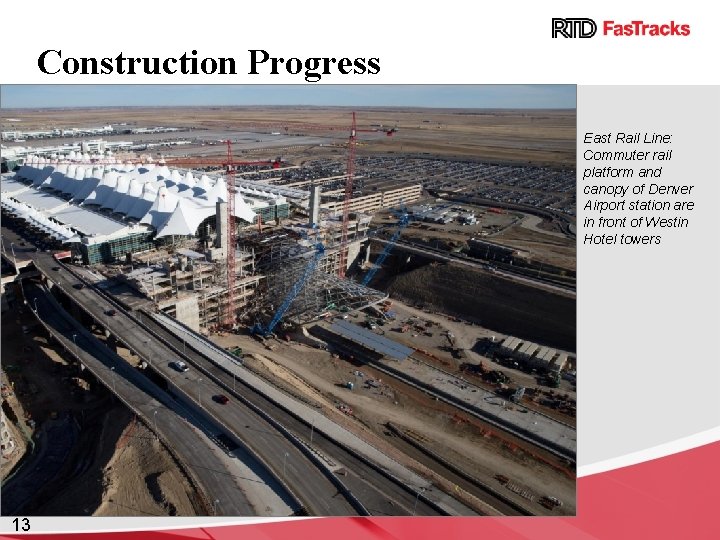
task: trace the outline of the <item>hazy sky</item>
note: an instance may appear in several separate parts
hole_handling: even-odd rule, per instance
[[[219,105],[308,105],[341,106],[399,106],[477,108],[576,108],[576,87],[571,85],[313,85],[300,85],[3,85],[0,89],[0,108],[32,108],[55,107]]]

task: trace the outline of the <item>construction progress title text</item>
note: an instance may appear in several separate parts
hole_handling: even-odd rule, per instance
[[[38,67],[42,73],[49,75],[61,74],[74,75],[109,75],[113,74],[128,75],[237,75],[237,61],[231,57],[216,58],[208,57],[200,58],[196,50],[185,52],[180,56],[167,58],[125,56],[122,52],[114,57],[97,58],[64,56],[62,50],[50,49],[42,52],[38,58]],[[302,76],[306,82],[319,82],[323,76],[342,75],[377,75],[380,71],[380,59],[376,57],[370,58],[360,57],[352,58],[319,57],[305,58],[272,56],[269,52],[259,49],[250,49],[248,58],[247,75],[275,75],[286,74]]]

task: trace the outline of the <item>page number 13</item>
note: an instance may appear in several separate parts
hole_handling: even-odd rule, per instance
[[[15,531],[20,532],[18,531],[26,532],[30,531],[30,522],[28,518],[16,518],[12,521],[15,527]]]

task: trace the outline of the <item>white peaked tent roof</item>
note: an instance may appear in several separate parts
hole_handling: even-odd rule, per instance
[[[170,179],[171,177],[171,172],[167,166],[165,165],[159,165],[161,166],[157,166],[153,169],[152,170],[153,174],[157,175],[157,177],[161,177],[166,179]]]
[[[152,171],[146,171],[139,174],[134,175],[133,178],[135,178],[143,184],[146,183],[155,182],[156,178]]]
[[[194,199],[196,196],[194,188],[191,188],[183,184],[181,184],[177,189],[176,194],[180,197],[190,199]]]
[[[2,198],[2,206],[25,219],[31,226],[42,230],[47,233],[64,242],[71,242],[80,241],[80,238],[69,228],[52,221],[36,209],[23,203],[13,201],[8,198]]]
[[[125,175],[120,175],[117,181],[117,185],[113,191],[106,198],[102,203],[101,208],[106,209],[112,209],[120,202],[123,197],[123,195],[127,193],[129,188],[129,177]]]
[[[46,164],[38,164],[38,168],[29,168],[25,176],[27,178],[32,181],[34,186],[39,186],[46,182],[51,175],[54,171],[53,167]]]
[[[104,172],[104,167],[94,167],[91,172],[88,168],[86,171],[86,177],[82,184],[74,194],[72,199],[73,201],[82,202],[95,190],[100,183]]]
[[[178,184],[182,183],[182,176],[179,171],[175,169],[171,172],[170,179],[173,183]]]
[[[62,163],[30,155],[27,165],[20,169],[18,176],[71,195],[73,201],[89,205],[97,205],[149,225],[166,234],[186,234],[182,232],[195,227],[190,234],[194,233],[201,221],[214,213],[217,201],[227,201],[228,191],[224,176],[213,181],[207,175],[203,175],[197,181],[190,172],[169,171],[166,166],[137,166],[130,164],[87,165],[66,161]],[[256,217],[252,207],[237,193],[235,199],[235,216],[249,222],[254,222]],[[169,221],[176,212],[180,213]]]
[[[234,215],[250,223],[254,222],[256,218],[256,214],[239,193],[235,193],[234,202],[235,200],[234,211]]]
[[[161,186],[157,194],[155,201],[150,209],[140,221],[140,223],[149,224],[157,230],[165,223],[177,206],[178,198],[175,194],[169,192],[165,186]]]
[[[218,200],[227,201],[228,190],[224,179],[221,176],[216,182],[214,186],[203,195],[200,196],[204,198],[210,203],[214,205]]]
[[[128,211],[127,216],[128,217],[136,219],[140,219],[145,216],[152,207],[154,202],[157,197],[157,191],[151,183],[145,183],[142,187],[142,194],[133,204],[132,208]]]
[[[72,195],[82,184],[84,179],[86,176],[86,168],[82,166],[78,166],[76,169],[75,175],[71,176],[66,176],[66,180],[63,182],[61,182],[58,189],[63,193]]]
[[[203,174],[200,179],[196,186],[202,189],[207,192],[211,189],[212,185],[212,184],[208,176]]]
[[[182,236],[194,235],[202,222],[207,218],[215,214],[216,210],[216,204],[209,204],[204,201],[197,199],[184,199],[180,198],[178,203],[172,214],[158,230],[157,238],[173,235]],[[234,215],[239,218],[251,223],[256,219],[255,214],[250,207],[242,198],[239,194],[235,194],[235,208]]]
[[[65,182],[68,176],[74,177],[76,170],[76,165],[70,165],[67,172],[63,174],[56,170],[45,180],[40,179],[37,173],[32,184],[36,186],[44,186],[59,190]]]
[[[62,185],[63,180],[68,176],[68,172],[70,169],[70,165],[67,163],[62,163],[57,165],[54,170],[50,177],[43,181],[41,179],[40,181],[36,180],[32,183],[35,187],[43,185],[53,187]]]
[[[104,201],[112,192],[117,185],[119,174],[114,171],[110,171],[104,173],[102,180],[90,195],[85,200],[83,204],[88,204],[101,205]]]
[[[66,177],[64,174],[56,170],[50,174],[50,176],[44,181],[37,184],[37,181],[33,181],[33,187],[49,187],[55,189],[59,189],[59,187],[65,181]]]
[[[130,211],[136,201],[142,194],[143,190],[143,186],[141,182],[135,178],[132,178],[129,183],[127,194],[122,199],[113,209],[114,213],[126,214]]]
[[[157,238],[172,235],[180,235],[182,236],[193,235],[204,218],[202,210],[186,199],[178,199],[176,207],[174,211],[161,228],[158,229]],[[210,215],[214,212],[211,208]]]

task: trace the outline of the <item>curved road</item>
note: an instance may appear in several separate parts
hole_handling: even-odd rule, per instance
[[[36,253],[33,257],[36,266],[48,279],[57,285],[98,322],[112,327],[112,331],[127,347],[149,363],[155,371],[165,378],[190,401],[200,406],[208,416],[231,433],[235,434],[242,443],[253,452],[278,481],[288,486],[291,493],[302,502],[309,512],[316,515],[356,515],[356,511],[349,502],[310,460],[270,424],[248,408],[234,400],[224,405],[214,402],[212,396],[225,393],[221,387],[193,371],[181,375],[168,365],[178,357],[173,352],[123,311],[113,306],[89,285],[78,291],[72,286],[83,282],[46,253]],[[104,312],[112,307],[117,312],[110,319]],[[59,266],[58,272],[52,269]]]
[[[192,473],[210,499],[219,499],[218,512],[228,515],[251,515],[255,513],[245,494],[230,475],[223,462],[210,447],[212,443],[191,425],[189,413],[171,400],[166,393],[133,368],[74,320],[55,300],[52,295],[37,287],[27,286],[26,293],[29,304],[34,309],[37,305],[38,317],[46,328],[70,351],[79,357],[85,367],[106,384],[132,410],[144,418],[146,423],[152,426],[169,446],[183,464],[192,468]]]
[[[343,482],[373,515],[411,515],[415,506],[416,493],[402,484],[383,475],[318,430],[314,430],[312,445],[334,461],[343,465],[347,473],[343,478]],[[185,356],[194,368],[198,368],[210,374],[224,385],[228,394],[236,393],[256,406],[269,413],[297,436],[309,444],[310,427],[307,423],[271,401],[262,394],[233,376],[210,359],[183,343],[181,339],[150,317],[144,316],[143,321],[169,343],[178,350],[186,349]],[[438,511],[420,499],[414,511],[419,515],[439,515]]]

